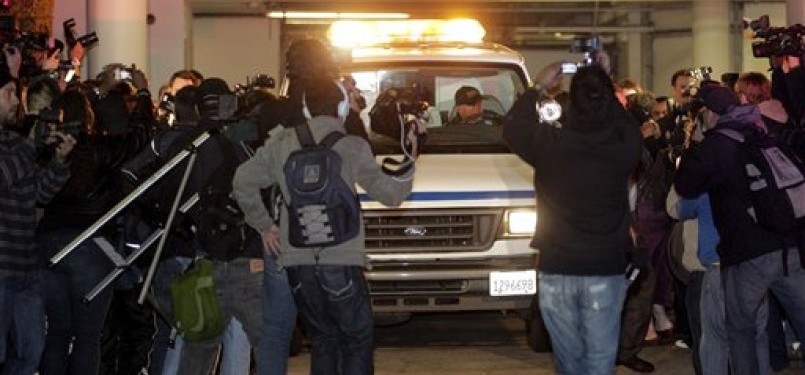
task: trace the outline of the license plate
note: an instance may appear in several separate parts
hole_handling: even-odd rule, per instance
[[[536,294],[537,290],[537,277],[536,270],[527,270],[525,271],[496,271],[490,272],[489,279],[489,292],[490,296],[532,295]]]

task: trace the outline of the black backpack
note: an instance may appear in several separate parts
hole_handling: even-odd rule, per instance
[[[199,187],[198,192],[199,199],[195,213],[197,228],[196,235],[200,248],[214,259],[227,261],[235,258],[243,252],[245,247],[247,231],[243,213],[237,203],[232,197],[232,181],[235,171],[242,161],[237,154],[234,145],[224,135],[215,134],[211,140],[218,144],[223,161],[209,176],[205,182]]]
[[[296,248],[323,247],[337,245],[357,236],[361,225],[360,206],[357,196],[341,176],[342,161],[340,156],[330,148],[345,135],[339,132],[331,132],[318,145],[314,141],[308,124],[302,123],[294,128],[302,148],[291,153],[284,165],[284,175],[289,194],[285,199],[289,214],[289,243]]]
[[[769,136],[763,136],[750,140],[746,140],[741,133],[730,129],[716,129],[715,131],[741,144],[742,161],[751,201],[750,214],[758,225],[774,233],[785,234],[805,230],[805,162],[781,143]]]

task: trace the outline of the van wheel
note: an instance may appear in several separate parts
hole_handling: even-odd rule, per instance
[[[544,352],[551,352],[552,349],[549,334],[546,328],[537,304],[537,297],[535,297],[531,307],[529,316],[524,318],[526,339],[528,346],[535,352],[541,353]]]

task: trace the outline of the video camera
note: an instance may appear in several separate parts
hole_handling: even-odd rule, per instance
[[[756,41],[752,43],[752,52],[754,57],[759,58],[763,58],[777,56],[802,56],[805,52],[805,43],[803,43],[803,36],[805,36],[805,27],[801,24],[797,24],[787,27],[770,27],[769,15],[764,15],[755,20],[743,20],[743,28],[752,30],[752,39],[764,39],[761,41]]]
[[[276,83],[275,79],[267,74],[259,74],[259,73],[252,77],[247,77],[245,84],[236,84],[234,90],[237,96],[243,95],[247,93],[256,89],[273,89],[276,87]]]

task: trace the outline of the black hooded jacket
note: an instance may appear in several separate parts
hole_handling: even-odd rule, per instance
[[[571,105],[566,122],[560,127],[539,122],[535,106],[540,94],[537,90],[528,90],[514,105],[504,121],[503,136],[512,151],[534,168],[534,182],[537,199],[538,225],[531,245],[540,251],[540,270],[547,273],[587,276],[622,274],[626,267],[626,254],[633,246],[629,235],[630,215],[628,196],[628,180],[640,157],[641,147],[639,129],[635,122],[613,97],[598,121],[577,116]]]
[[[715,128],[705,133],[705,138],[699,145],[693,146],[683,154],[675,179],[675,187],[680,196],[687,199],[693,199],[704,193],[709,193],[715,224],[721,238],[717,249],[723,266],[730,266],[778,250],[796,245],[796,236],[785,237],[766,230],[755,223],[747,211],[751,205],[744,169],[740,155],[741,144],[715,130],[726,128],[740,132],[748,142],[757,137],[766,136],[758,125],[763,122],[756,106],[737,106],[720,117]]]

